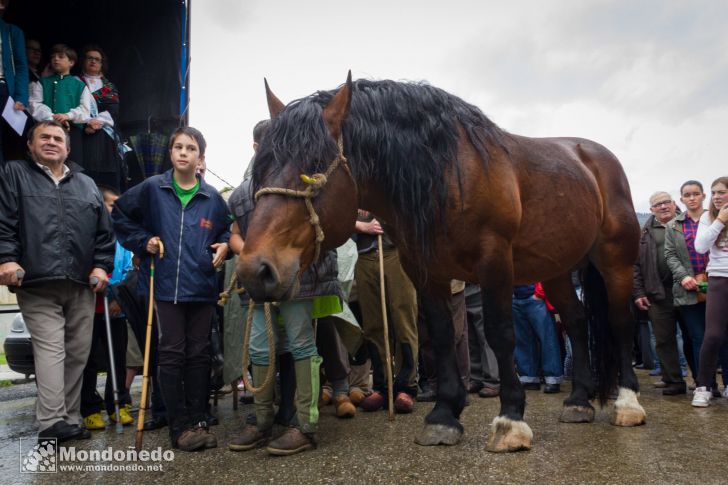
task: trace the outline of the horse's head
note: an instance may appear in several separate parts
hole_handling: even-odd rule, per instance
[[[254,164],[253,186],[257,202],[249,219],[244,248],[237,265],[238,277],[254,301],[283,301],[297,296],[299,277],[321,252],[335,248],[344,243],[353,231],[356,218],[358,199],[357,188],[343,153],[342,129],[349,112],[352,91],[351,72],[347,82],[323,103],[320,96],[311,96],[285,106],[271,91],[266,81],[266,91],[272,124],[258,147]]]

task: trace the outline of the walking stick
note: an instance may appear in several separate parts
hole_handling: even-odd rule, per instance
[[[114,400],[114,405],[116,420],[116,424],[115,428],[117,434],[123,434],[123,425],[121,422],[120,410],[119,391],[115,364],[116,364],[115,360],[111,330],[111,325],[108,299],[108,295],[104,295],[104,309],[106,328],[109,364],[111,377]]]
[[[138,453],[141,450],[143,435],[145,415],[145,411],[147,407],[148,399],[149,377],[149,364],[151,343],[153,314],[154,296],[154,280],[155,266],[154,257],[152,257],[150,265],[149,300],[149,304],[145,344],[143,367],[143,371],[142,392],[139,410],[137,426],[135,437],[135,449]],[[164,256],[164,247],[161,240],[159,240],[159,257],[161,260]]]
[[[388,414],[390,422],[394,420],[393,389],[393,382],[391,356],[389,341],[388,325],[385,292],[384,264],[382,246],[383,242],[381,233],[378,238],[379,267],[380,271],[380,293],[383,322],[384,344],[385,351],[386,373],[388,392]]]
[[[22,286],[22,280],[24,279],[25,275],[25,271],[21,269],[17,269],[19,270],[16,270],[16,275],[18,282],[18,286]]]

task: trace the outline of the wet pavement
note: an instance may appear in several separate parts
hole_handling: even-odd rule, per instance
[[[565,393],[550,395],[528,390],[526,419],[534,431],[533,449],[528,452],[493,454],[484,451],[490,422],[498,411],[498,399],[481,399],[474,394],[461,419],[466,429],[462,443],[452,447],[421,447],[413,443],[413,433],[418,430],[432,403],[417,403],[414,414],[397,416],[395,422],[389,422],[385,412],[359,413],[354,419],[343,421],[335,418],[332,405],[321,410],[319,445],[317,450],[289,457],[270,457],[261,449],[240,453],[229,452],[224,445],[238,433],[241,422],[253,406],[241,406],[233,412],[230,394],[220,401],[217,410],[222,425],[212,428],[221,445],[216,449],[193,453],[175,452],[174,460],[153,462],[163,467],[163,471],[67,471],[45,475],[20,473],[20,438],[34,439],[33,408],[34,398],[27,396],[27,388],[13,391],[19,398],[3,399],[6,389],[0,389],[0,483],[78,484],[83,483],[150,483],[182,484],[275,483],[296,484],[325,483],[535,483],[728,483],[728,398],[715,399],[708,409],[695,409],[690,406],[690,395],[663,397],[644,371],[638,371],[643,390],[640,400],[647,413],[648,425],[636,428],[619,428],[609,425],[607,410],[598,413],[594,424],[562,424],[557,421]],[[110,426],[106,431],[94,432],[92,440],[72,443],[79,450],[105,449],[124,450],[133,445],[134,433],[130,427],[118,436]],[[168,450],[169,444],[166,429],[144,433],[144,448]]]

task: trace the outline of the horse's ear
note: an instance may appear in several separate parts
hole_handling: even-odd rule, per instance
[[[323,110],[323,117],[333,137],[338,138],[341,133],[341,128],[348,115],[351,101],[352,84],[351,71],[349,71],[346,83],[339,90]]]
[[[264,81],[265,87],[267,100],[269,109],[270,117],[272,119],[278,116],[285,106],[272,92],[270,89],[266,79],[264,77]]]

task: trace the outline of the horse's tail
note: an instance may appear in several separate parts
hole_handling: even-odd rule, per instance
[[[602,276],[595,266],[591,262],[582,270],[581,277],[584,304],[589,334],[589,350],[592,373],[596,377],[597,389],[597,396],[601,406],[605,405],[610,393],[616,388],[618,373],[617,347],[616,348],[609,323],[609,306],[607,290]]]

